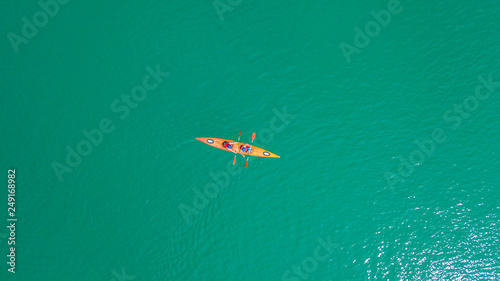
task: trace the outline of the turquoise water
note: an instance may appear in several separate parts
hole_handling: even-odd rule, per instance
[[[70,2],[46,7],[53,16],[44,17],[37,2],[5,3],[1,13],[2,108],[1,166],[4,176],[0,238],[0,280],[466,280],[499,280],[500,199],[499,136],[500,77],[498,57],[500,49],[499,7],[495,1],[465,2],[370,1],[256,2],[223,0],[186,2]],[[233,155],[200,143],[194,137],[236,138],[241,130],[243,141],[250,142],[252,132],[258,133],[254,144],[280,155],[280,159],[250,158],[247,170],[241,156],[232,167]],[[8,273],[7,169],[16,168],[16,274]]]

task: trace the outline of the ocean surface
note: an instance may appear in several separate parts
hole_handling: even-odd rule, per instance
[[[0,195],[0,280],[103,280],[108,281],[165,280],[500,280],[500,24],[499,1],[346,1],[245,1],[241,0],[191,1],[51,1],[6,1],[0,10],[1,115],[0,163],[3,182]],[[278,159],[250,158],[245,170],[245,158],[238,156],[233,167],[233,154],[199,143],[195,137],[215,137],[236,140],[240,131],[243,142],[250,142],[253,131],[257,134],[254,144],[282,156]],[[8,230],[8,169],[15,169],[15,232]],[[10,240],[15,235],[15,273],[9,272]]]

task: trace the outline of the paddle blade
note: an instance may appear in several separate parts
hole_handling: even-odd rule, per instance
[[[238,139],[239,142],[241,135],[242,132],[240,131]]]
[[[247,168],[248,164],[248,157],[244,167]]]
[[[256,136],[256,134],[257,133],[253,132],[252,137],[252,142],[253,142]]]
[[[236,154],[233,160],[233,165],[235,165],[236,159]]]

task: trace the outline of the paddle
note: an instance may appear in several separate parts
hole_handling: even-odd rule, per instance
[[[236,155],[236,152],[233,160],[233,165],[235,165],[237,153]],[[239,142],[241,135],[241,131],[240,131],[238,139],[238,143]]]
[[[256,134],[257,133],[253,132],[252,137],[252,141],[250,146],[250,150],[252,148],[253,142],[256,136]],[[247,160],[245,164],[245,168],[247,168],[248,164],[249,157],[248,159],[247,157]]]

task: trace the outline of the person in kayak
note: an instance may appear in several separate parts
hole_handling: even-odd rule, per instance
[[[233,152],[233,153],[237,153],[232,149],[233,145],[231,143],[224,141],[222,144],[223,147]]]
[[[252,149],[251,151],[251,147],[244,145],[243,144],[240,148],[242,152],[244,152],[251,153]]]

